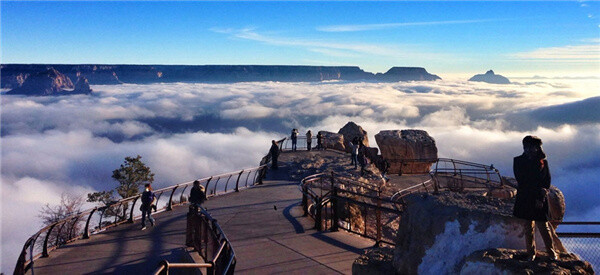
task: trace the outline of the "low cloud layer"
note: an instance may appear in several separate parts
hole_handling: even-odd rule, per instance
[[[367,129],[371,140],[379,130],[417,128],[427,130],[436,140],[441,156],[494,165],[505,175],[512,176],[512,158],[522,152],[520,141],[527,133],[542,137],[548,155],[554,184],[563,190],[567,199],[567,217],[574,219],[599,219],[597,198],[600,193],[600,119],[597,93],[599,86],[597,79],[518,79],[524,83],[502,85],[457,81],[382,83],[286,83],[188,84],[184,83],[139,85],[93,86],[95,96],[45,97],[2,96],[1,109],[2,160],[1,197],[2,272],[12,270],[22,243],[36,230],[27,224],[40,225],[36,216],[43,203],[57,204],[63,191],[80,195],[96,190],[107,190],[117,185],[109,176],[126,157],[140,154],[156,175],[155,182],[160,187],[214,174],[256,166],[269,147],[270,139],[285,137],[291,128],[299,128],[303,134],[307,129],[336,131],[348,121],[354,121]]]

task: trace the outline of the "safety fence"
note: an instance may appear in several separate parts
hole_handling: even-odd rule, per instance
[[[311,150],[312,149],[317,149],[317,138],[313,136],[308,143],[309,139],[305,136],[298,136],[296,142],[296,149],[301,149],[305,150],[308,149],[310,143]],[[280,150],[292,150],[293,148],[293,141],[289,138],[284,138],[281,144]]]
[[[192,239],[188,240],[194,248],[203,259],[204,263],[170,263],[165,260],[161,261],[158,267],[154,273],[155,275],[164,274],[168,274],[170,269],[193,269],[200,270],[202,274],[233,274],[235,269],[236,261],[235,253],[230,242],[217,222],[206,210],[201,207],[190,207],[190,211],[187,216],[187,226],[186,230]]]
[[[124,223],[131,223],[141,217],[141,212],[136,205],[142,194],[119,200],[104,206],[97,207],[80,212],[57,221],[44,227],[30,237],[25,243],[17,262],[14,273],[23,274],[30,270],[37,259],[41,257],[49,257],[51,251],[61,246],[81,238],[86,239],[111,227]],[[264,164],[259,167],[198,179],[206,191],[207,197],[215,196],[240,190],[261,183],[268,167]],[[192,185],[194,181],[189,181],[153,191],[156,196],[156,207],[155,212],[170,211],[175,206],[180,205],[186,202],[185,190]]]
[[[568,251],[577,254],[582,259],[590,262],[597,272],[600,268],[600,222],[593,222],[589,221],[585,222],[567,221],[563,221],[557,229],[557,234],[560,238],[561,241]]]

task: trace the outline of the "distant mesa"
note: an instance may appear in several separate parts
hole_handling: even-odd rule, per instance
[[[342,81],[362,81],[385,82],[410,81],[427,81],[441,79],[436,75],[430,74],[424,68],[414,67],[393,67],[385,73],[374,74],[363,70],[356,66],[295,66],[273,65],[123,65],[106,65],[30,64],[3,64],[0,68],[2,79],[2,88],[9,88],[13,89],[23,86],[26,79],[35,74],[42,73],[52,68],[62,73],[67,77],[74,80],[81,76],[85,77],[91,85],[109,85],[127,83],[139,84],[185,82],[192,83],[229,83],[267,81],[286,82],[317,82],[337,80]]]
[[[509,84],[511,83],[508,78],[505,77],[494,73],[493,70],[489,70],[484,74],[479,74],[475,75],[469,79],[469,81],[482,82],[484,82],[494,84]]]
[[[89,85],[88,81],[82,76],[79,77],[77,82],[74,86],[71,79],[54,68],[51,67],[43,71],[31,74],[25,79],[21,85],[14,88],[6,94],[16,94],[32,96],[68,95],[73,94],[88,94],[92,92]]]

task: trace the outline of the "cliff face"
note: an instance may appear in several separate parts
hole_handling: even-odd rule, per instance
[[[470,78],[469,81],[483,82],[495,84],[509,84],[511,83],[508,78],[505,77],[494,73],[493,70],[489,70],[484,74],[478,74]]]
[[[25,80],[21,86],[14,89],[8,92],[8,94],[38,95],[50,95],[62,92],[67,88],[70,89],[74,88],[73,84],[69,78],[55,69],[51,68],[44,71],[32,74]]]
[[[374,74],[364,71],[358,67],[346,66],[281,66],[259,65],[204,65],[200,66],[174,65],[74,65],[16,64],[1,65],[2,83],[2,88],[14,88],[22,85],[23,79],[30,75],[47,70],[51,67],[63,73],[71,79],[76,79],[80,75],[85,77],[93,85],[131,83],[188,82],[217,83],[227,83],[259,81],[300,82],[316,82],[333,80],[352,81],[372,81],[389,82],[419,80],[432,80],[441,79],[437,76],[429,74],[424,68],[394,67],[384,74]]]

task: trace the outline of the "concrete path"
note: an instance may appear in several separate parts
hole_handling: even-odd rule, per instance
[[[289,181],[288,168],[284,161],[281,168],[275,172],[269,171],[264,185],[209,199],[204,205],[221,226],[231,242],[237,257],[236,273],[245,274],[271,274],[275,273],[298,274],[350,274],[353,260],[365,249],[372,246],[374,242],[346,232],[318,232],[312,229],[314,222],[309,218],[303,217],[300,206],[301,194],[297,186],[297,182]],[[165,259],[171,262],[184,262],[185,222],[187,207],[181,206],[172,211],[156,214],[157,225],[141,232],[139,221],[114,227],[87,240],[80,240],[53,251],[48,258],[40,259],[35,262],[33,272],[39,274],[100,274],[104,273],[119,274],[147,274],[155,270],[160,260]]]

